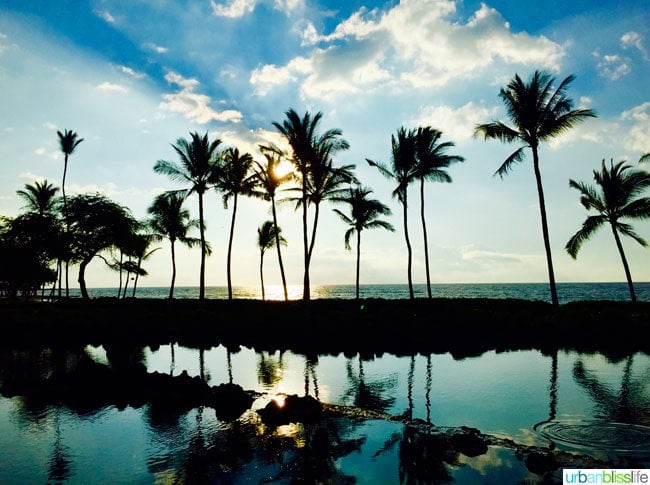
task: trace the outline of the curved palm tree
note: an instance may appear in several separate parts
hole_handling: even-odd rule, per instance
[[[273,147],[259,146],[260,150],[264,156],[266,162],[264,165],[255,161],[253,167],[253,175],[256,183],[256,187],[253,191],[253,195],[271,201],[271,205],[274,228],[275,239],[275,245],[277,252],[283,286],[284,298],[286,302],[288,299],[288,292],[284,268],[281,253],[279,236],[280,232],[278,226],[275,199],[278,190],[281,185],[293,178],[293,173],[282,174],[278,173],[278,167],[282,159],[282,154],[277,147]]]
[[[263,267],[264,255],[267,250],[273,248],[278,241],[279,244],[286,245],[286,241],[284,237],[282,237],[280,228],[276,228],[274,221],[266,221],[257,229],[258,237],[258,246],[260,250],[260,275],[261,281],[262,299],[265,300],[265,290],[263,272]]]
[[[205,238],[205,225],[203,197],[207,189],[215,183],[219,176],[219,159],[220,155],[218,151],[222,141],[218,138],[210,142],[207,133],[202,136],[196,132],[192,132],[190,140],[179,138],[173,147],[180,159],[180,164],[159,159],[155,164],[153,169],[155,173],[164,174],[174,181],[188,183],[191,187],[183,192],[186,198],[193,193],[198,194],[199,206],[199,224],[201,247],[200,279],[199,298],[202,301],[205,297],[205,260],[208,249]]]
[[[344,240],[346,249],[350,251],[350,237],[356,232],[357,239],[356,244],[356,299],[359,299],[360,263],[360,256],[361,234],[362,230],[367,229],[381,228],[391,231],[395,230],[391,224],[378,218],[381,216],[386,216],[391,214],[389,207],[375,199],[369,199],[368,197],[372,192],[371,188],[357,186],[349,189],[349,195],[341,200],[350,205],[350,210],[351,214],[349,216],[337,209],[333,209],[336,214],[350,227],[345,233]]]
[[[556,79],[545,72],[536,70],[527,82],[523,81],[517,73],[505,88],[501,88],[499,96],[505,104],[507,115],[514,126],[509,126],[501,120],[475,126],[474,136],[481,136],[485,139],[497,139],[505,143],[522,142],[522,146],[510,154],[495,173],[502,178],[512,170],[515,163],[521,162],[524,158],[524,149],[531,148],[533,158],[533,165],[537,187],[542,229],[548,269],[550,290],[553,306],[559,306],[551,254],[551,250],[538,152],[539,144],[564,133],[587,118],[597,116],[592,109],[573,109],[573,101],[567,96],[566,91],[570,83],[576,78],[572,75],[567,77],[554,89]]]
[[[424,189],[425,181],[452,183],[452,179],[446,171],[451,164],[457,162],[463,162],[464,158],[460,156],[446,154],[447,150],[455,146],[453,142],[449,141],[445,142],[440,142],[442,132],[429,126],[425,127],[419,127],[416,134],[416,153],[417,161],[416,176],[420,181],[420,209],[423,232],[426,277],[428,297],[432,299],[428,247],[428,241],[425,216]]]
[[[253,189],[255,185],[255,178],[251,175],[251,171],[254,161],[252,155],[248,153],[241,154],[237,148],[228,148],[223,154],[223,158],[219,177],[216,181],[215,188],[218,192],[221,192],[224,206],[227,210],[228,202],[232,197],[233,201],[233,207],[228,246],[227,259],[227,274],[228,298],[232,300],[231,260],[232,248],[238,200],[238,195],[252,195]]]
[[[149,221],[149,225],[153,232],[160,238],[165,237],[170,241],[171,248],[172,270],[172,275],[169,296],[169,300],[173,299],[174,287],[176,275],[175,242],[178,241],[186,245],[190,248],[201,243],[201,240],[189,236],[188,234],[191,229],[200,227],[200,222],[195,219],[191,219],[189,211],[182,208],[185,198],[180,194],[174,192],[161,194],[155,198],[147,212],[152,216]]]
[[[620,238],[620,234],[629,236],[643,246],[647,246],[647,242],[636,233],[630,224],[622,222],[621,219],[650,219],[650,197],[639,197],[650,185],[650,174],[640,170],[636,170],[622,161],[616,164],[611,161],[609,169],[603,159],[601,170],[592,172],[598,188],[583,183],[570,180],[570,186],[580,191],[580,201],[587,210],[593,209],[599,214],[588,217],[584,222],[581,229],[570,238],[565,247],[566,251],[575,259],[582,244],[587,240],[605,223],[610,224],[617,248],[622,261],[630,293],[631,300],[635,302],[636,298],[629,267]]]
[[[16,192],[26,203],[24,208],[29,212],[36,213],[41,216],[46,215],[50,215],[55,212],[57,205],[57,200],[56,193],[60,190],[45,179],[41,182],[35,181],[35,184],[25,184],[24,189],[21,189]]]
[[[310,301],[310,284],[309,271],[310,259],[309,254],[308,223],[309,181],[310,171],[318,156],[318,152],[328,148],[331,156],[337,151],[349,148],[348,142],[342,138],[342,131],[338,129],[330,129],[321,134],[318,131],[319,123],[322,118],[322,113],[318,112],[313,116],[307,111],[301,119],[295,110],[290,109],[285,112],[286,119],[281,123],[273,122],[274,127],[285,137],[292,150],[291,160],[296,167],[300,179],[303,234],[303,251],[304,267],[303,290],[303,300]]]
[[[414,299],[414,294],[412,278],[412,250],[408,230],[408,208],[407,193],[408,185],[417,177],[416,142],[416,131],[400,127],[396,134],[391,135],[391,162],[389,167],[383,163],[365,159],[369,165],[377,168],[381,174],[387,178],[397,182],[397,186],[392,193],[393,197],[397,197],[399,202],[403,208],[403,224],[405,241],[407,246],[407,274],[410,298]]]

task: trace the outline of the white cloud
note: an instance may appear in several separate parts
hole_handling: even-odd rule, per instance
[[[477,124],[486,122],[497,115],[498,108],[488,108],[474,104],[476,103],[470,101],[457,109],[447,105],[437,106],[425,106],[421,108],[418,118],[412,123],[417,126],[430,126],[443,131],[443,140],[457,142],[472,139],[474,128]]]
[[[194,92],[194,89],[199,86],[199,82],[195,79],[191,78],[185,78],[178,74],[170,71],[164,78],[171,84],[175,84],[181,88],[178,92],[163,95],[164,102],[159,105],[160,109],[182,114],[184,117],[200,124],[210,123],[210,121],[231,122],[237,123],[242,120],[242,115],[239,111],[231,110],[217,111],[210,107],[211,99],[209,96]]]
[[[148,43],[143,46],[147,49],[151,50],[159,54],[163,54],[167,53],[169,49],[166,47],[153,43]]]
[[[621,120],[633,123],[626,132],[623,139],[624,147],[627,149],[640,154],[650,152],[650,102],[646,102],[629,110],[624,111],[621,115]]]
[[[376,86],[432,88],[444,86],[454,80],[474,77],[495,64],[527,65],[558,72],[564,52],[562,47],[543,36],[532,36],[525,33],[513,33],[508,24],[497,11],[483,4],[467,23],[461,24],[448,18],[455,12],[455,3],[450,0],[405,0],[387,11],[360,9],[342,22],[329,35],[319,35],[313,24],[309,23],[301,27],[302,45],[329,44],[326,48],[315,48],[306,60],[313,68],[298,80],[303,82],[302,92],[306,97],[330,99],[339,94],[353,94]],[[265,92],[282,82],[268,82],[265,89],[257,83],[257,92]],[[277,74],[284,67],[273,66]],[[264,67],[255,70],[260,74]]]
[[[126,66],[120,65],[122,66],[118,66],[118,69],[123,73],[135,79],[141,79],[146,76],[145,75],[144,73],[138,72],[131,68]]]
[[[96,12],[97,17],[98,16],[108,23],[113,24],[115,23],[115,19],[110,13],[108,10],[102,10],[104,11],[100,11]]]
[[[47,159],[55,160],[59,158],[59,152],[55,151],[53,152],[44,147],[40,147],[34,150],[34,154],[40,157],[49,158]]]
[[[304,7],[304,0],[275,0],[274,5],[275,9],[285,13],[285,14],[289,15],[295,11],[300,9]]]
[[[121,85],[108,82],[104,82],[96,86],[96,89],[103,92],[122,93],[126,93],[128,92],[127,88]]]
[[[629,73],[631,70],[627,60],[616,54],[600,56],[597,52],[593,54],[598,60],[597,66],[600,75],[613,81],[617,80]]]
[[[210,1],[213,13],[216,16],[231,18],[239,18],[244,16],[245,14],[253,12],[257,3],[257,0],[230,0],[230,2],[226,4],[218,4],[212,0]]]
[[[298,57],[292,60],[285,67],[279,67],[275,65],[266,65],[255,69],[251,74],[249,81],[254,87],[254,94],[261,96],[266,95],[274,86],[281,86],[296,81],[299,77],[312,71],[311,61],[305,58]]]
[[[640,51],[643,55],[645,60],[650,60],[650,58],[644,44],[644,37],[640,34],[634,31],[629,31],[622,35],[620,40],[622,47],[626,49],[631,47],[635,48]]]

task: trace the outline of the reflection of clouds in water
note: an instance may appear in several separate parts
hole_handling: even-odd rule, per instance
[[[490,446],[485,454],[474,457],[468,457],[462,454],[462,453],[458,455],[458,461],[460,464],[469,466],[483,475],[487,475],[491,469],[499,468],[504,466],[505,455],[509,454],[512,455],[512,451],[505,448]],[[512,456],[512,460],[508,460],[507,464],[509,468],[513,467],[511,462],[517,461],[516,457]]]

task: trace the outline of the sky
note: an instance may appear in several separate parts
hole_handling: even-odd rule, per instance
[[[391,136],[401,127],[431,126],[442,131],[442,140],[455,143],[448,152],[465,158],[447,170],[454,182],[427,184],[425,197],[432,282],[439,283],[548,282],[531,153],[503,180],[493,173],[519,145],[471,137],[476,124],[506,119],[498,90],[517,74],[525,80],[536,70],[544,70],[559,80],[576,75],[567,92],[577,107],[591,108],[599,115],[540,147],[540,156],[556,281],[625,281],[624,273],[611,232],[606,227],[585,244],[574,261],[563,248],[588,215],[568,180],[591,182],[602,160],[626,160],[635,167],[641,155],[650,151],[650,5],[644,0],[587,0],[542,2],[451,0],[360,1],[299,0],[3,0],[0,13],[0,215],[17,216],[23,205],[15,190],[43,178],[60,186],[64,167],[56,130],[73,129],[84,140],[70,157],[65,193],[99,192],[128,207],[136,218],[145,219],[153,197],[166,190],[184,188],[151,170],[157,160],[179,161],[171,145],[195,131],[259,158],[258,144],[282,141],[272,122],[283,122],[286,110],[323,114],[320,129],[339,128],[351,147],[335,155],[336,164],[355,164],[358,179],[391,209],[395,233],[379,230],[362,232],[361,283],[406,283],[406,251],[400,205],[391,196],[394,185],[366,163],[366,159],[389,163]],[[344,250],[345,224],[324,203],[311,268],[312,284],[354,284],[355,252]],[[233,250],[233,285],[259,286],[259,254],[256,228],[271,217],[268,203],[244,198],[239,207]],[[206,197],[207,238],[214,249],[207,261],[206,285],[226,285],[226,251],[232,206],[225,210],[220,195],[211,190]],[[290,202],[281,205],[278,218],[288,245],[282,251],[289,284],[302,283],[301,217]],[[417,284],[425,281],[418,189],[410,189],[409,229],[414,251],[413,279]],[[139,285],[167,286],[171,276],[169,245],[165,241],[144,265],[149,274]],[[200,250],[179,248],[177,286],[198,286]],[[650,281],[650,252],[628,238],[623,242],[635,281]],[[119,278],[98,259],[86,271],[89,287],[116,286]],[[265,282],[272,286],[281,283],[275,255],[265,257]],[[650,224],[640,221],[635,226],[639,234],[650,240]],[[198,218],[198,200],[191,196],[185,206]]]

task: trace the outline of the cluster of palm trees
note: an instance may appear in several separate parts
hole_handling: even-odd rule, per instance
[[[32,281],[13,285],[34,289],[36,283],[56,282],[61,296],[63,268],[65,262],[65,288],[68,295],[68,263],[79,263],[79,282],[83,297],[88,297],[85,285],[85,268],[96,255],[102,257],[110,267],[120,272],[119,296],[125,297],[130,274],[135,275],[134,295],[138,276],[146,275],[141,262],[159,248],[149,249],[153,243],[168,238],[171,246],[172,273],[169,298],[173,298],[176,275],[176,242],[200,249],[199,300],[205,299],[206,257],[212,250],[205,236],[206,224],[204,196],[212,189],[221,195],[225,209],[232,207],[226,263],[228,298],[233,299],[232,258],[238,203],[242,195],[270,202],[272,218],[258,227],[262,295],[265,299],[263,264],[265,252],[276,247],[285,300],[289,299],[281,247],[287,243],[278,224],[276,202],[289,200],[301,214],[303,257],[303,300],[310,300],[310,271],[322,202],[345,204],[349,210],[333,209],[347,227],[344,237],[345,249],[351,249],[351,237],[356,234],[356,295],[359,299],[361,231],[378,228],[394,232],[394,226],[381,217],[392,215],[389,207],[371,196],[373,190],[361,184],[354,172],[355,165],[338,165],[333,158],[350,146],[338,128],[321,130],[322,113],[300,115],[289,108],[283,121],[272,123],[287,144],[284,149],[276,145],[258,145],[260,160],[233,147],[224,147],[222,141],[195,132],[171,145],[179,161],[158,160],[152,169],[184,187],[158,195],[148,209],[149,220],[136,222],[128,209],[100,195],[66,196],[65,185],[69,157],[83,140],[72,130],[58,132],[60,148],[64,156],[62,199],[57,199],[58,188],[46,181],[28,184],[17,194],[26,201],[26,213],[15,219],[5,219],[0,226],[0,243],[13,247],[16,261],[22,261],[17,247],[37,253]],[[499,91],[509,122],[495,121],[475,126],[474,136],[521,144],[500,166],[494,175],[505,177],[530,149],[537,189],[552,304],[558,305],[539,156],[539,145],[597,114],[591,109],[575,108],[566,90],[575,77],[569,76],[556,85],[556,79],[543,71],[535,71],[527,81],[517,75]],[[413,254],[408,227],[408,190],[413,183],[418,184],[428,298],[432,296],[425,208],[425,182],[452,182],[447,168],[465,158],[449,153],[455,143],[443,140],[442,132],[429,126],[408,129],[402,126],[392,136],[389,162],[365,160],[396,185],[392,193],[402,207],[404,237],[407,251],[407,276],[410,298],[414,298],[412,270]],[[597,211],[567,243],[565,250],[575,258],[581,246],[605,221],[610,223],[623,264],[632,300],[636,300],[628,265],[619,236],[627,234],[645,247],[646,243],[623,219],[650,217],[650,199],[641,195],[650,184],[650,174],[622,162],[608,166],[603,161],[601,170],[593,173],[598,188],[571,179],[570,186],[580,191],[583,206]],[[192,193],[198,196],[198,219],[193,219],[183,204]],[[33,233],[48,232],[53,242],[45,247]],[[17,275],[0,274],[4,283]],[[57,271],[48,269],[51,261],[57,261]],[[111,249],[111,260],[99,254]],[[293,168],[289,171],[279,170],[286,163]],[[199,239],[191,235],[193,229],[199,230]],[[128,274],[123,288],[122,271]],[[650,161],[650,155],[644,155],[640,161]]]

